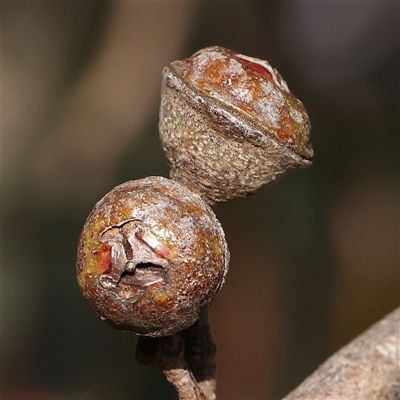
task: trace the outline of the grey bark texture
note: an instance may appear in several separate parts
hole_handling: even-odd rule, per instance
[[[286,396],[283,400],[399,400],[400,396],[400,307],[378,322],[332,356],[301,384],[296,389]]]

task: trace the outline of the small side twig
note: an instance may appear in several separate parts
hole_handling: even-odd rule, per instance
[[[158,368],[163,371],[167,379],[175,387],[179,400],[215,400],[216,381],[215,376],[216,368],[215,361],[216,347],[214,343],[209,323],[207,311],[194,325],[174,335],[156,338],[148,337],[139,337],[136,346],[136,360],[142,364]]]

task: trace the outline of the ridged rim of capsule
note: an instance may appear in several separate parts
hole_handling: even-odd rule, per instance
[[[299,154],[294,148],[283,143],[276,138],[274,133],[270,132],[256,123],[250,120],[246,114],[234,108],[230,111],[225,109],[226,105],[214,98],[202,93],[189,82],[185,81],[173,65],[170,65],[163,68],[163,84],[175,89],[179,91],[186,100],[200,111],[202,111],[212,115],[215,120],[214,125],[219,126],[223,125],[230,126],[230,132],[231,137],[240,142],[246,140],[255,146],[260,147],[274,146],[284,153],[290,158],[295,158],[297,162],[301,161],[305,165],[310,165],[314,153],[311,147],[307,156]]]

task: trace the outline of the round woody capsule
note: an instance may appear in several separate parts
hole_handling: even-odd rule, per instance
[[[306,110],[301,102],[290,92],[286,83],[275,69],[266,61],[242,55],[221,47],[208,47],[197,52],[189,58],[173,62],[163,71],[159,129],[162,145],[171,167],[171,176],[202,196],[209,203],[224,201],[252,193],[275,179],[286,171],[310,165],[313,152],[309,139],[310,123]]]
[[[223,284],[228,269],[229,253],[222,227],[211,209],[201,198],[179,183],[162,177],[149,177],[120,184],[97,203],[87,219],[80,237],[77,259],[77,270],[78,282],[87,301],[105,322],[121,330],[147,336],[161,336],[170,335],[191,326],[207,308]]]

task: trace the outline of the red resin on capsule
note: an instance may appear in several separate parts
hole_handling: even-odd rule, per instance
[[[101,261],[99,267],[99,273],[104,273],[108,271],[111,263],[111,247],[108,245],[104,245],[102,246],[102,250]]]
[[[236,57],[242,64],[246,65],[256,71],[261,75],[267,79],[271,81],[272,81],[272,76],[271,74],[266,68],[259,64],[239,57],[238,56]]]

